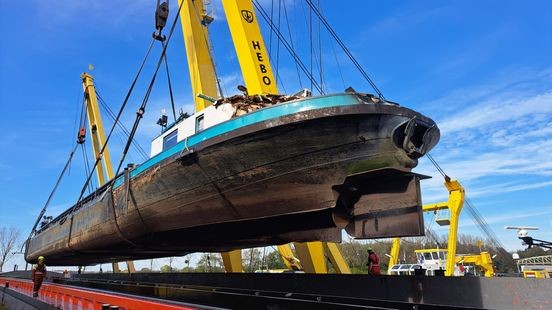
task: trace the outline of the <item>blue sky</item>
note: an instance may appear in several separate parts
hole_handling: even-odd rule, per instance
[[[534,235],[543,239],[552,239],[552,155],[552,3],[548,1],[322,1],[321,8],[330,23],[387,98],[432,117],[441,128],[442,139],[432,154],[450,176],[461,181],[466,188],[469,197],[509,250],[522,248],[514,232],[502,229],[506,225],[528,225],[541,227]],[[98,90],[113,110],[117,111],[151,40],[155,1],[0,1],[0,24],[5,34],[0,46],[0,226],[16,226],[26,237],[55,182],[74,143],[82,96],[80,74],[92,64]],[[318,64],[322,55],[322,76],[326,92],[340,92],[349,85],[360,91],[373,92],[335,44],[324,31],[320,36],[323,48],[314,47],[314,75],[319,76]],[[243,83],[219,0],[213,0],[214,23],[210,26],[217,69],[225,94],[235,93],[235,85]],[[185,54],[179,24],[167,52],[177,107],[189,112],[193,111]],[[171,108],[163,71],[153,93],[137,137],[143,148],[149,153],[149,142],[159,131],[155,122],[162,108]],[[306,64],[310,65],[310,49],[307,22],[309,16],[304,2],[285,0],[294,45]],[[84,180],[82,155],[79,151],[50,208],[49,214],[56,215],[74,203]],[[278,66],[280,90],[290,92],[309,86],[304,75],[298,80],[296,70],[284,48],[280,47]],[[422,159],[416,172],[432,175],[433,179],[423,182],[423,196],[426,203],[447,199],[441,177],[426,159]],[[129,103],[124,122],[129,128],[161,49],[156,46],[137,90]],[[462,216],[460,233],[480,233],[468,216]],[[118,160],[123,145],[116,139],[111,151],[114,161]],[[271,52],[273,66],[276,67],[277,43],[273,35]],[[177,10],[176,1],[171,1],[172,10],[166,33]],[[134,152],[128,157],[130,161],[139,163],[144,159]],[[282,14],[281,25],[285,36],[290,37]],[[270,12],[271,1],[263,0],[262,5]],[[265,30],[265,44],[270,44],[270,33]],[[315,44],[318,24],[314,24]],[[10,262],[22,264],[19,257]]]

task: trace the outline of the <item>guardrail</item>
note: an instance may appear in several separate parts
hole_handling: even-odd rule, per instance
[[[187,305],[180,303],[167,303],[149,298],[145,298],[123,294],[102,292],[97,290],[85,289],[77,288],[59,284],[49,283],[44,283],[40,289],[38,299],[61,309],[88,309],[92,310],[109,309],[123,309],[127,310],[140,309],[157,309],[164,310],[187,309],[201,309],[197,306]],[[33,282],[29,280],[0,277],[0,285],[29,296],[32,296],[33,288]]]

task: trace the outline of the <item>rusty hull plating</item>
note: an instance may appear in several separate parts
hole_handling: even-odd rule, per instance
[[[199,251],[225,251],[240,248],[279,244],[295,241],[340,241],[342,228],[355,238],[373,238],[422,235],[423,231],[419,182],[423,177],[409,171],[417,165],[417,159],[429,151],[439,140],[439,130],[432,120],[412,110],[392,104],[367,102],[358,94],[346,94],[357,98],[358,104],[336,106],[301,111],[245,126],[201,142],[191,150],[183,149],[131,178],[131,170],[125,170],[123,183],[112,191],[107,184],[88,197],[74,210],[63,213],[29,239],[27,245],[26,260],[33,263],[39,255],[47,256],[49,265],[85,265],[104,262],[178,255]]]

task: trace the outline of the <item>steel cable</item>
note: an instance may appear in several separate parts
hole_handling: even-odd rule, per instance
[[[313,84],[319,93],[322,94],[324,93],[322,89],[319,85],[301,60],[287,41],[283,36],[283,35],[268,18],[267,14],[264,10],[259,4],[257,0],[254,0],[253,4],[257,9],[263,18],[267,23],[275,32],[279,39],[284,45],[301,69]]]
[[[311,0],[306,0],[307,4],[309,5],[311,9],[318,17],[328,31],[333,37],[350,59],[361,74],[371,86],[377,94],[381,99],[385,100],[385,98],[379,89],[376,85],[364,70],[337,34],[329,24],[324,17],[320,12],[314,5]]]

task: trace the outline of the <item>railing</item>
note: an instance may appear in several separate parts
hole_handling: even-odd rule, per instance
[[[103,291],[76,288],[71,286],[49,283],[43,283],[39,291],[39,300],[45,302],[61,309],[88,309],[92,310],[109,309],[123,309],[127,310],[140,309],[158,309],[162,310],[185,309],[199,309],[198,307],[166,303],[136,296],[112,293],[108,293]],[[28,295],[32,295],[33,291],[33,282],[28,280],[9,278],[0,278],[0,285],[6,286],[15,291]]]
[[[545,256],[539,256],[520,259],[516,261],[518,265],[552,265],[552,255],[547,255]]]

